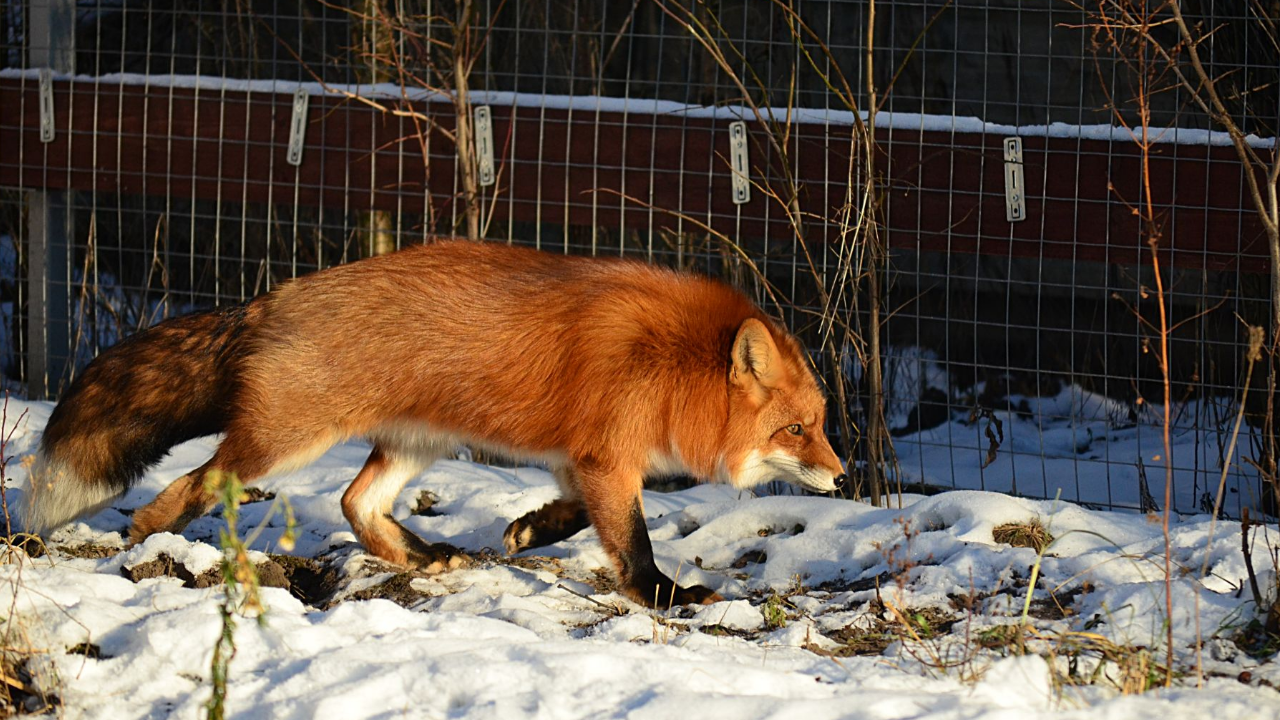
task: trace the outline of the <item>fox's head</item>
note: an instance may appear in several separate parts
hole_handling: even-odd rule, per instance
[[[773,332],[765,322],[749,317],[739,328],[732,346],[729,374],[729,417],[724,459],[729,481],[737,487],[748,487],[773,480],[783,480],[812,491],[829,492],[843,485],[846,479],[842,464],[825,435],[826,402],[796,340],[784,332]]]

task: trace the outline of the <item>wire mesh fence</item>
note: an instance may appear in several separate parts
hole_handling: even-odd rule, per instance
[[[1146,511],[1160,506],[1166,463],[1172,468],[1177,512],[1213,511],[1224,466],[1227,514],[1246,507],[1275,512],[1269,361],[1248,372],[1248,326],[1271,326],[1271,252],[1232,143],[1176,77],[1186,63],[1170,23],[1153,25],[1141,43],[1118,13],[1141,3],[1050,0],[696,2],[692,0],[174,2],[30,0],[0,10],[0,357],[6,381],[52,397],[99,350],[152,323],[195,309],[246,301],[290,277],[439,235],[468,235],[562,252],[628,256],[720,276],[742,288],[801,335],[832,395],[832,434],[869,494],[967,487]],[[1256,3],[1182,2],[1204,41],[1205,62],[1250,147],[1274,158],[1279,64],[1275,11]],[[1156,317],[1163,306],[1170,323],[1167,404]],[[1163,443],[1164,406],[1170,407],[1171,453]],[[1237,453],[1231,453],[1232,427],[1243,408]]]

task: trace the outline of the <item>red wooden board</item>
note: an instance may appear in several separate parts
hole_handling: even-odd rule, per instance
[[[0,78],[0,186],[69,189],[312,206],[423,210],[429,197],[438,211],[456,199],[452,146],[442,133],[339,97],[313,97],[302,165],[285,163],[292,95],[65,81],[55,81],[56,140],[39,142],[36,81]],[[880,166],[888,170],[887,231],[893,246],[931,251],[1133,264],[1147,261],[1137,215],[1129,207],[1140,200],[1141,157],[1134,143],[1035,137],[1023,138],[1028,220],[1011,224],[1005,220],[1001,137],[985,134],[908,131],[880,130]],[[496,218],[617,227],[676,227],[678,213],[732,236],[791,237],[783,206],[755,187],[751,202],[741,206],[731,203],[727,122],[678,116],[494,106],[492,110],[500,173],[497,191],[487,193]],[[1151,160],[1152,193],[1161,222],[1164,260],[1180,267],[1266,272],[1269,265],[1263,232],[1244,191],[1242,169],[1232,148],[1160,144]],[[810,239],[834,239],[839,227],[828,221],[846,201],[850,142],[848,126],[797,125],[790,130],[789,152]],[[752,176],[779,188],[783,174],[762,130],[751,128]],[[451,105],[421,102],[411,106],[447,131],[453,126]]]

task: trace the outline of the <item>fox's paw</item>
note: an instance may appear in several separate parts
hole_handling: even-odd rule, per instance
[[[527,523],[526,516],[517,519],[510,523],[504,533],[503,542],[505,552],[509,555],[513,555],[533,546],[534,528]]]
[[[435,574],[469,566],[473,559],[454,546],[444,543],[429,543],[422,542],[408,552],[407,564],[420,571],[429,574]]]
[[[713,603],[723,601],[723,597],[713,590],[704,586],[695,585],[687,588],[678,587],[675,592],[673,605],[704,604],[704,605]]]
[[[473,560],[458,548],[446,543],[429,543],[396,522],[400,531],[403,551],[405,555],[403,564],[428,574],[440,573],[470,565]]]
[[[692,604],[709,604],[725,600],[717,592],[704,586],[696,585],[688,587],[680,587],[663,575],[654,583],[639,583],[619,588],[631,599],[650,608],[661,609]]]
[[[504,532],[503,542],[505,550],[510,556],[530,548],[546,546],[568,538],[589,526],[589,521],[585,508],[580,501],[558,499],[513,521]]]

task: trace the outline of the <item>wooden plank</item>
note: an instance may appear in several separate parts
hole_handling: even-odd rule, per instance
[[[455,201],[453,149],[442,131],[452,131],[452,107],[438,103],[414,103],[440,130],[421,130],[413,123],[337,97],[313,97],[304,161],[296,168],[285,163],[291,95],[64,81],[55,82],[58,134],[53,144],[39,143],[35,80],[0,78],[0,185],[336,207],[424,210],[429,202],[439,211]],[[1024,137],[1028,220],[1011,225],[1005,221],[1001,138],[992,135],[894,130],[881,132],[881,167],[888,168],[887,231],[893,246],[928,251],[1132,264],[1147,262],[1137,217],[1129,207],[1139,200],[1141,157],[1131,142]],[[492,115],[500,170],[495,218],[628,228],[675,227],[680,213],[733,236],[791,237],[783,206],[756,189],[750,204],[733,206],[726,162],[727,122],[671,116],[494,106]],[[1265,237],[1243,191],[1241,170],[1231,148],[1162,144],[1151,159],[1154,200],[1161,221],[1164,261],[1180,267],[1266,272],[1268,265]],[[833,217],[845,201],[850,145],[846,126],[796,125],[789,146],[810,239],[833,239],[838,228],[815,217]],[[762,131],[751,131],[753,176],[779,188],[784,174]]]

